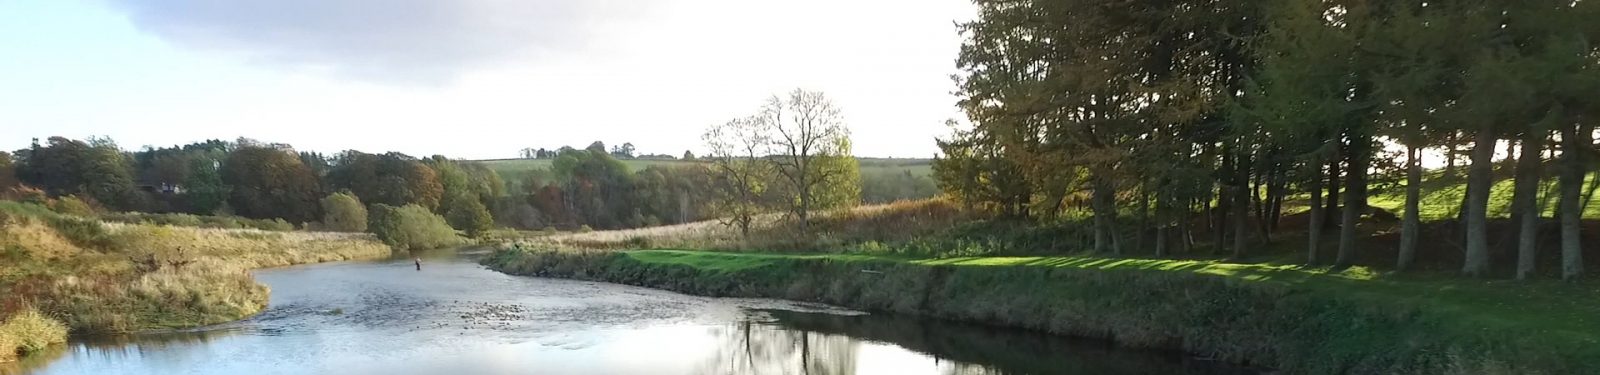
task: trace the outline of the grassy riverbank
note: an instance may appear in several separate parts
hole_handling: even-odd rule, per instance
[[[1180,349],[1203,356],[1282,369],[1294,373],[1596,373],[1600,367],[1600,302],[1596,284],[1486,282],[1421,276],[1387,277],[1359,268],[1336,273],[1293,266],[1236,264],[1207,261],[1060,257],[1003,257],[924,259],[861,255],[792,255],[679,251],[503,250],[485,263],[507,273],[599,280],[661,288],[702,295],[783,298],[1040,330],[1065,335],[1111,339],[1126,346]]]
[[[217,229],[114,223],[57,214],[36,205],[0,201],[0,266],[0,332],[0,360],[12,353],[38,350],[40,344],[64,341],[66,330],[47,329],[50,321],[75,333],[113,333],[207,325],[239,319],[259,312],[267,302],[268,288],[254,282],[247,271],[256,268],[388,256],[390,249],[367,234],[262,231],[245,229]],[[4,328],[15,322],[28,322],[13,330]]]

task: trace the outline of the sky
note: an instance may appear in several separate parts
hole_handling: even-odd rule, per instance
[[[824,92],[843,110],[857,156],[930,157],[938,151],[932,139],[949,132],[944,120],[961,118],[951,78],[960,41],[954,23],[972,18],[974,9],[967,0],[453,0],[285,0],[246,2],[199,0],[0,0],[0,151],[26,148],[32,138],[109,136],[125,149],[244,137],[327,153],[350,149],[472,159],[516,157],[523,147],[585,146],[596,139],[610,145],[632,142],[641,153],[680,154],[704,149],[699,135],[710,125],[753,113],[765,98],[800,88]]]

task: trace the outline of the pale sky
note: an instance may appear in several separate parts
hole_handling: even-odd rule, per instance
[[[937,150],[932,138],[947,133],[944,120],[959,117],[950,77],[960,40],[953,23],[973,17],[973,6],[966,0],[543,0],[286,0],[260,1],[168,0],[0,0],[0,151],[26,148],[31,138],[111,136],[125,149],[242,137],[294,144],[298,149],[331,152],[352,149],[476,159],[514,157],[522,147],[584,146],[597,139],[613,145],[632,141],[642,153],[680,154],[687,149],[702,151],[700,135],[708,125],[753,112],[767,96],[799,87],[826,92],[843,110],[859,156],[931,157]]]

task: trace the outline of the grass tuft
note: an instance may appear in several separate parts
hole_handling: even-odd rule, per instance
[[[0,320],[0,362],[16,360],[22,355],[42,351],[50,345],[65,342],[67,335],[67,328],[60,322],[44,315],[33,309],[25,309],[19,312]]]

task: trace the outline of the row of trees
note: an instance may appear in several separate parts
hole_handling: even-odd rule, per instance
[[[296,223],[310,223],[324,220],[326,192],[349,192],[361,202],[394,206],[416,205],[456,219],[451,224],[474,235],[488,229],[493,222],[487,207],[504,194],[504,184],[493,171],[473,163],[462,164],[442,157],[419,159],[396,153],[377,155],[348,150],[331,158],[315,153],[298,153],[284,145],[270,145],[243,138],[236,142],[208,141],[170,148],[149,148],[136,152],[124,152],[108,139],[74,140],[54,136],[45,144],[37,144],[4,157],[6,166],[0,190],[16,196],[34,188],[47,195],[80,197],[110,210],[237,215],[253,218],[274,218]]]
[[[1049,218],[1082,200],[1092,209],[1095,250],[1121,254],[1130,235],[1137,249],[1151,237],[1155,255],[1166,255],[1170,243],[1192,246],[1191,222],[1204,221],[1216,248],[1231,247],[1234,257],[1245,257],[1253,239],[1271,239],[1288,199],[1304,196],[1310,209],[1306,261],[1319,263],[1323,228],[1338,228],[1334,265],[1352,265],[1363,248],[1357,226],[1367,206],[1372,170],[1382,170],[1385,147],[1402,147],[1406,198],[1395,268],[1412,268],[1424,235],[1419,213],[1420,188],[1453,179],[1456,150],[1470,149],[1459,233],[1442,236],[1463,244],[1461,271],[1479,277],[1490,270],[1489,205],[1496,145],[1502,140],[1519,145],[1512,202],[1518,279],[1533,275],[1543,211],[1536,201],[1549,176],[1557,180],[1562,277],[1572,279],[1583,273],[1580,221],[1587,200],[1582,185],[1592,166],[1594,119],[1600,112],[1600,54],[1600,12],[1595,1],[1504,0],[1428,1],[1221,0],[1217,1],[1164,0],[1112,6],[1089,0],[977,1],[979,17],[959,27],[965,39],[958,61],[961,104],[974,126],[939,141],[945,157],[934,166],[942,188],[953,196],[1013,217]],[[1427,150],[1444,150],[1451,167],[1426,181],[1420,157]]]
[[[637,154],[637,148],[630,142],[608,148],[602,141],[595,141],[584,149],[593,152],[605,152],[616,158],[623,159],[641,159],[678,160],[678,156],[663,154]],[[569,145],[553,150],[542,148],[524,148],[519,151],[519,157],[523,159],[553,159],[559,157],[562,153],[573,149]],[[682,155],[681,160],[695,160],[694,152],[686,150]]]
[[[532,175],[512,191],[496,172],[480,163],[451,160],[441,156],[418,158],[398,153],[372,154],[350,150],[330,156],[244,139],[234,142],[214,141],[127,152],[108,139],[95,138],[84,141],[56,137],[13,154],[0,153],[0,193],[13,198],[37,188],[40,195],[79,197],[104,209],[119,211],[174,212],[283,219],[292,223],[324,222],[325,228],[347,230],[357,219],[330,220],[330,206],[346,197],[365,206],[383,205],[397,208],[414,205],[442,216],[454,227],[475,235],[490,229],[495,224],[526,229],[628,228],[703,220],[712,216],[711,175],[706,165],[654,166],[635,172],[603,150],[562,148],[550,171]]]

